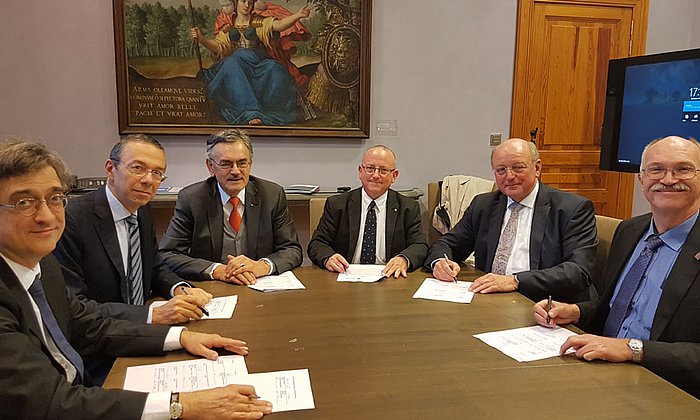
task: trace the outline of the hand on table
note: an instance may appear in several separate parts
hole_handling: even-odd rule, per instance
[[[209,420],[230,419],[259,419],[272,412],[272,405],[269,401],[260,400],[255,393],[255,389],[251,386],[245,385],[228,385],[228,386],[199,391],[180,393],[180,400],[183,410],[181,416],[181,420],[205,419]]]
[[[381,273],[387,277],[392,277],[397,278],[400,276],[407,277],[407,273],[409,266],[408,260],[404,256],[398,255],[389,260]]]
[[[502,275],[491,273],[489,273],[479,277],[475,280],[470,288],[471,292],[484,294],[498,292],[509,292],[517,290],[518,288],[517,282],[514,275]]]
[[[341,273],[345,273],[349,266],[349,264],[345,258],[341,254],[336,253],[327,259],[325,263],[325,267],[328,271]]]

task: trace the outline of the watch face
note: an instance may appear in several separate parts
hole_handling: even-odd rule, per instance
[[[178,402],[172,402],[170,406],[170,419],[179,419],[182,413],[182,405]]]

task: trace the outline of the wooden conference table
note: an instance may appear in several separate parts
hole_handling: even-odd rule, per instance
[[[533,362],[519,363],[474,338],[472,334],[533,325],[532,302],[518,293],[476,295],[470,305],[411,298],[426,276],[424,272],[414,272],[406,279],[385,279],[377,283],[336,283],[336,275],[314,267],[303,267],[293,271],[307,288],[303,290],[266,293],[218,282],[204,282],[200,285],[217,296],[236,294],[240,297],[233,316],[230,320],[209,320],[189,323],[187,327],[193,331],[214,332],[247,341],[251,350],[246,360],[249,373],[309,368],[316,409],[270,414],[271,419],[366,419],[523,418],[543,419],[572,418],[699,418],[700,401],[637,365],[625,363],[584,362],[571,357],[559,357]],[[120,388],[123,384],[126,367],[191,358],[183,351],[156,358],[119,358],[105,383],[106,388]],[[464,269],[459,279],[470,280],[478,273]]]

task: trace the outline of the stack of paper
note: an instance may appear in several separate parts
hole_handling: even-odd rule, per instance
[[[385,277],[382,273],[386,265],[356,264],[350,264],[344,273],[339,273],[337,279],[338,282],[375,282]]]
[[[577,334],[559,326],[553,329],[541,326],[531,326],[522,328],[477,334],[474,337],[499,350],[508,356],[520,362],[524,362],[538,360],[558,356],[561,346],[569,336]],[[568,353],[573,351],[573,349],[569,349]]]
[[[468,290],[472,282],[459,281],[455,282],[448,282],[442,281],[432,278],[426,278],[417,291],[414,293],[413,298],[446,301],[460,303],[471,303],[474,293]]]
[[[271,275],[258,278],[256,284],[247,286],[250,288],[264,292],[287,290],[305,289],[305,287],[294,274],[291,270],[278,275]]]
[[[234,355],[232,356],[221,356],[215,361],[201,359],[132,367],[127,368],[124,389],[142,392],[183,392],[203,390],[234,384],[252,385],[260,398],[272,402],[274,412],[308,409],[315,408],[308,369],[248,374],[243,356]]]

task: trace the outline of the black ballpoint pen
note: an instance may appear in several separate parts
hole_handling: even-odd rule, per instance
[[[546,320],[548,325],[551,321],[551,318],[549,314],[552,308],[552,296],[550,295],[548,296],[547,311],[547,316]]]
[[[209,316],[209,312],[204,307],[200,307],[200,308],[204,315]],[[185,287],[181,286],[180,286],[185,295],[187,295],[189,296],[190,294]]]

